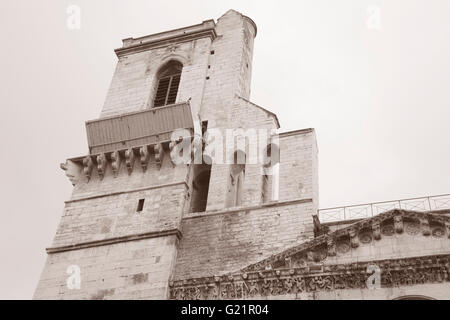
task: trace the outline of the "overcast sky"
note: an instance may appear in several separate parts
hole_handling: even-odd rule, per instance
[[[72,186],[58,165],[67,158],[88,154],[84,121],[98,117],[117,61],[113,49],[121,46],[121,38],[141,36],[199,23],[210,18],[216,19],[231,8],[251,17],[259,27],[255,42],[251,100],[277,114],[283,131],[312,127],[316,129],[319,149],[320,207],[327,207],[437,194],[450,193],[450,0],[395,0],[229,1],[99,1],[46,1],[2,0],[0,12],[0,96],[1,106],[0,129],[1,164],[0,259],[0,298],[31,298],[45,261],[45,248],[50,245],[63,210],[64,200],[69,199]],[[72,3],[81,7],[81,30],[68,30],[66,9]]]

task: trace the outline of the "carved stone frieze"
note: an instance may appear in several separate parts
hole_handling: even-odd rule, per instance
[[[367,267],[373,264],[377,265],[381,271],[381,287],[385,288],[430,283],[441,283],[450,281],[450,255],[438,255],[432,256],[364,262],[336,265],[327,265],[315,270],[306,267],[300,268],[290,268],[249,272],[243,272],[227,275],[175,281],[169,282],[170,294],[170,299],[185,300],[232,299],[240,299],[276,296],[308,292],[329,291],[344,289],[362,289],[367,288],[367,280],[372,273]]]
[[[310,262],[316,262],[324,260],[329,256],[346,254],[352,250],[356,250],[359,245],[368,245],[374,241],[381,238],[381,234],[388,237],[405,230],[407,234],[420,236],[420,229],[426,226],[434,237],[444,237],[446,233],[449,235],[450,217],[429,213],[409,211],[396,209],[381,214],[377,216],[360,221],[331,233],[319,236],[310,241],[306,242],[244,268],[243,271],[251,271],[278,268],[276,267],[299,266],[307,265]],[[401,215],[401,219],[397,218]]]

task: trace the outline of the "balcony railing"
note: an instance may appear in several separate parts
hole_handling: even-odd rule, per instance
[[[86,126],[89,149],[91,154],[96,154],[109,152],[147,145],[170,141],[171,134],[174,130],[182,128],[193,128],[193,120],[189,103],[180,103],[172,105],[144,110],[111,117],[102,118],[86,122]]]
[[[396,209],[401,209],[417,211],[428,211],[450,209],[450,194],[443,194],[445,195],[440,195],[424,197],[389,201],[341,207],[322,209],[319,210],[319,218],[321,222],[333,222],[337,221],[359,219],[368,218],[389,210]]]

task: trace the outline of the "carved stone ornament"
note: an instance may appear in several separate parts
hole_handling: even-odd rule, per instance
[[[125,161],[127,170],[129,175],[132,173],[133,168],[135,160],[135,155],[133,149],[129,148],[131,149],[126,150],[125,153]]]
[[[103,154],[98,155],[96,161],[97,159],[97,168],[98,174],[102,180],[103,176],[104,177],[105,172],[107,163],[106,156],[106,155],[102,153]]]
[[[60,166],[62,170],[64,170],[66,175],[69,179],[72,184],[72,185],[76,185],[78,183],[80,176],[82,168],[82,166],[68,159],[65,163],[61,163]]]
[[[432,225],[434,237],[443,237],[445,233],[449,234],[450,224],[450,217],[430,213],[409,211],[396,209],[390,211],[380,214],[375,217],[365,219],[354,223],[349,226],[337,230],[329,234],[322,235],[251,265],[250,265],[241,270],[247,272],[265,269],[266,265],[277,268],[300,267],[309,267],[329,256],[346,254],[352,250],[356,250],[360,243],[366,245],[377,239],[381,239],[381,233],[388,236],[392,236],[397,231],[394,227],[394,216],[402,215],[401,223],[407,233],[411,222],[416,223],[422,221],[420,227],[427,226],[431,233],[430,222]],[[397,219],[397,230],[400,230],[399,219]],[[421,236],[418,232],[417,236]]]
[[[394,216],[394,224],[395,232],[400,233],[404,232],[403,231],[403,219],[401,214],[398,214]]]
[[[120,169],[120,165],[121,161],[120,153],[117,151],[111,153],[111,165],[114,176],[116,177]]]
[[[431,234],[431,230],[429,220],[428,221],[427,217],[423,217],[420,219],[422,234],[425,236],[427,236]]]
[[[150,156],[150,154],[147,146],[142,146],[139,151],[140,157],[140,163],[143,170],[145,172],[147,168]]]
[[[432,283],[450,282],[450,255],[436,255],[423,257],[362,262],[348,264],[330,265],[324,268],[314,270],[302,268],[270,270],[262,272],[242,272],[220,276],[174,281],[169,282],[170,299],[176,300],[245,299],[278,296],[293,294],[348,289],[367,289],[367,280],[372,273],[368,270],[368,266],[374,264],[380,267],[381,275],[381,288],[387,288]]]
[[[376,220],[375,220],[372,222],[372,226],[373,236],[375,240],[380,240],[381,238],[381,232],[380,221]]]
[[[154,146],[155,160],[158,168],[161,168],[162,162],[164,155],[163,147],[162,144],[157,144]]]
[[[87,179],[89,181],[91,177],[92,171],[94,166],[93,161],[91,157],[92,156],[88,156],[83,159],[83,172]]]

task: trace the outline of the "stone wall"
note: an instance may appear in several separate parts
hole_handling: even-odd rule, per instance
[[[313,223],[311,215],[313,214],[313,205],[311,199],[305,199],[290,202],[269,204],[253,207],[244,207],[222,211],[185,215],[182,224],[182,232],[183,236],[180,243],[175,271],[173,279],[181,279],[211,275],[219,275],[237,270],[288,248],[294,245],[302,243],[313,238]]]
[[[168,279],[172,271],[176,250],[177,236],[173,235],[166,237],[160,237],[135,241],[123,242],[107,245],[49,254],[37,288],[33,298],[38,299],[166,299],[168,292]],[[72,265],[79,265],[81,282],[80,289],[69,289],[66,282],[70,276],[67,272],[67,268]]]

